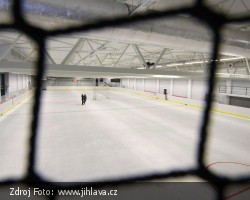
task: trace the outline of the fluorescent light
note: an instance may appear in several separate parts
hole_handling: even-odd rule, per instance
[[[159,78],[180,78],[180,76],[170,75],[152,75],[152,77]]]
[[[138,76],[134,75],[136,76],[122,76],[122,78],[145,78],[147,77]]]
[[[174,64],[169,64],[165,66],[182,66],[184,64],[182,63],[176,63]]]
[[[194,62],[190,62],[184,63],[188,65],[193,64],[201,64],[205,62],[202,61],[198,61]]]
[[[161,65],[157,65],[156,68],[161,68],[163,66]]]
[[[193,62],[179,63],[168,64],[165,66],[169,67],[174,66],[172,67],[177,66],[182,66],[196,64],[201,64],[205,62],[206,63],[214,61],[212,60],[206,60],[204,61],[195,61]],[[228,61],[235,60],[244,59],[244,57],[236,57],[232,58],[228,58],[217,60],[215,60],[215,62],[222,61]]]
[[[180,63],[177,63],[165,65],[168,66],[179,66],[188,65],[197,64],[201,64],[205,62],[202,61],[197,61],[195,62]],[[209,61],[204,61],[207,62]]]
[[[244,59],[244,57],[239,57],[235,58],[230,58],[220,59],[220,61],[228,61],[233,60]]]

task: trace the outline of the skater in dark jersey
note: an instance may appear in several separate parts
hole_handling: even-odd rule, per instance
[[[82,105],[84,105],[86,102],[87,98],[86,94],[83,95],[82,93],[81,97],[82,101]]]

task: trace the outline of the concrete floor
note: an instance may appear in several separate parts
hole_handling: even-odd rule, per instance
[[[92,181],[110,177],[114,178],[154,172],[159,172],[195,166],[195,161],[202,110],[159,100],[148,99],[144,97],[120,92],[111,92],[108,100],[99,94],[96,101],[92,100],[93,92],[85,91],[88,97],[86,105],[82,106],[80,96],[83,91],[76,90],[60,91],[48,91],[44,92],[42,102],[41,121],[39,131],[37,163],[36,170],[45,177],[55,181]],[[207,164],[216,163],[209,168],[219,173],[234,176],[249,174],[250,170],[250,145],[250,121],[220,114],[213,114],[213,122],[210,127],[210,137],[207,154]],[[0,118],[0,150],[1,154],[0,165],[0,180],[9,177],[19,177],[23,175],[26,167],[27,142],[29,131],[31,100],[28,100],[8,113],[5,117]],[[237,162],[235,164],[223,162]]]

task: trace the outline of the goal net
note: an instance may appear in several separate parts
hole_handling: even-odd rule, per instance
[[[93,90],[93,100],[104,99],[110,99],[110,92],[108,87],[94,87]]]

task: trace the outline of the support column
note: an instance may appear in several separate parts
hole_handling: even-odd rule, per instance
[[[188,81],[188,85],[187,98],[190,99],[192,98],[192,79],[189,79]]]
[[[228,79],[227,81],[226,79],[226,94],[231,94],[232,92],[232,80]],[[226,96],[228,95],[224,96],[224,100],[223,103],[229,105],[230,105],[230,96]]]
[[[135,90],[135,79],[133,79],[132,84],[132,90]]]
[[[227,94],[231,94],[232,92],[232,80],[228,79],[226,81],[226,92]]]
[[[15,92],[19,91],[19,74],[14,75],[16,76],[16,90],[13,91]]]
[[[128,89],[130,89],[130,79],[128,77]]]
[[[169,91],[170,96],[173,96],[173,91],[174,79],[171,79],[170,84],[170,93]]]
[[[145,89],[145,79],[143,79],[142,86],[142,90],[144,93]]]
[[[161,92],[159,92],[160,86],[160,79],[157,79],[157,85],[156,88],[157,86],[156,91],[157,94]]]
[[[137,90],[137,79],[135,77],[135,90]]]
[[[10,73],[4,73],[4,87],[5,85],[4,91],[4,95],[8,95],[10,92],[10,87],[12,86],[10,82]]]
[[[249,63],[247,58],[245,58],[245,60],[247,68],[248,74],[250,74],[250,68]]]

